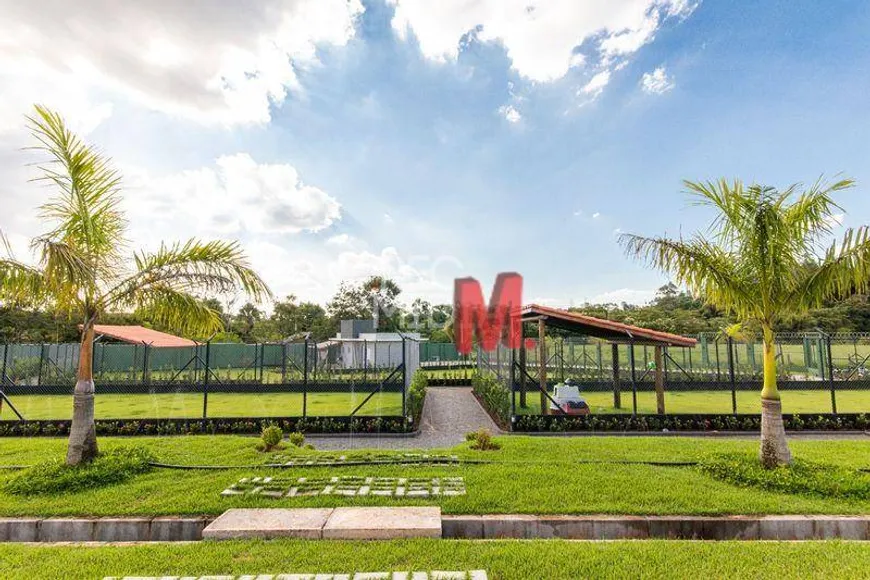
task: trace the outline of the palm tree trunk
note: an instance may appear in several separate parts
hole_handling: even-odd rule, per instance
[[[70,465],[77,465],[84,462],[88,462],[95,458],[98,452],[94,418],[95,417],[93,367],[94,319],[89,317],[83,327],[81,344],[79,365],[73,399],[73,413],[66,463]]]
[[[791,463],[791,455],[785,434],[780,397],[777,387],[777,378],[774,336],[771,329],[765,328],[764,332],[763,387],[761,395],[762,399],[760,459],[765,468],[770,468]]]

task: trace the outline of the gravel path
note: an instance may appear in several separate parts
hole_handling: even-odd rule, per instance
[[[312,443],[317,450],[367,449],[422,449],[451,447],[463,441],[467,432],[487,427],[494,433],[498,433],[499,429],[480,405],[474,396],[470,387],[428,387],[427,394],[422,415],[420,434],[415,437],[356,437],[352,435],[340,437],[307,437],[306,442]]]

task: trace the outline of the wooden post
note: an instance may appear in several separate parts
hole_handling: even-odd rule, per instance
[[[527,391],[527,364],[526,366],[527,354],[525,344],[523,343],[520,348],[519,355],[519,365],[521,369],[520,378],[520,405],[523,409],[527,408],[527,399],[526,395]]]
[[[538,323],[539,345],[539,379],[541,415],[549,415],[549,406],[546,394],[547,387],[546,354],[546,341],[545,343],[546,329],[544,318],[539,318]]]
[[[654,350],[655,378],[656,399],[657,407],[657,413],[661,415],[665,414],[664,382],[663,371],[663,350],[661,345],[655,345]]]
[[[620,373],[618,344],[612,342],[612,366],[613,388],[613,404],[614,408],[619,409],[621,408]]]

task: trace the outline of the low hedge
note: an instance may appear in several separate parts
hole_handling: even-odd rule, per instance
[[[246,418],[171,419],[96,420],[96,434],[104,436],[222,434],[260,434],[265,426],[276,425],[285,432],[301,432],[309,434],[356,433],[407,433],[415,428],[403,417],[364,417]],[[0,436],[68,436],[70,427],[70,420],[47,420],[43,421],[0,421]]]
[[[680,431],[760,431],[761,415],[702,414],[696,415],[676,415],[590,415],[586,416],[540,415],[522,415],[515,418],[513,430],[520,432],[637,431],[643,432]],[[860,430],[870,429],[870,417],[866,414],[795,414],[783,416],[786,429],[792,431],[812,430],[827,431]]]
[[[423,369],[418,369],[414,374],[408,391],[407,402],[407,412],[413,425],[419,425],[426,394],[426,390],[429,384],[428,377]]]
[[[510,401],[510,392],[507,386],[501,382],[490,376],[476,373],[472,377],[471,384],[474,392],[478,399],[497,423],[503,427],[509,425],[511,408]]]

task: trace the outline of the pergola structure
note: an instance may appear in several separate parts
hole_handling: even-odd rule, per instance
[[[692,347],[697,343],[696,339],[593,317],[560,309],[531,304],[521,308],[521,322],[526,323],[538,323],[539,375],[537,380],[541,398],[541,414],[548,414],[549,405],[548,400],[553,401],[547,390],[547,360],[546,330],[548,326],[604,340],[612,344],[612,358],[614,407],[621,408],[620,373],[618,348],[619,344],[654,346],[655,384],[657,411],[660,415],[665,413],[663,365],[664,348],[669,346]],[[527,379],[532,379],[526,371],[526,349],[524,343],[519,350],[519,360],[521,392],[525,393]],[[631,369],[633,408],[636,409],[636,394],[634,348],[629,348],[629,362]],[[514,396],[512,391],[511,398],[511,411],[514,416]]]

